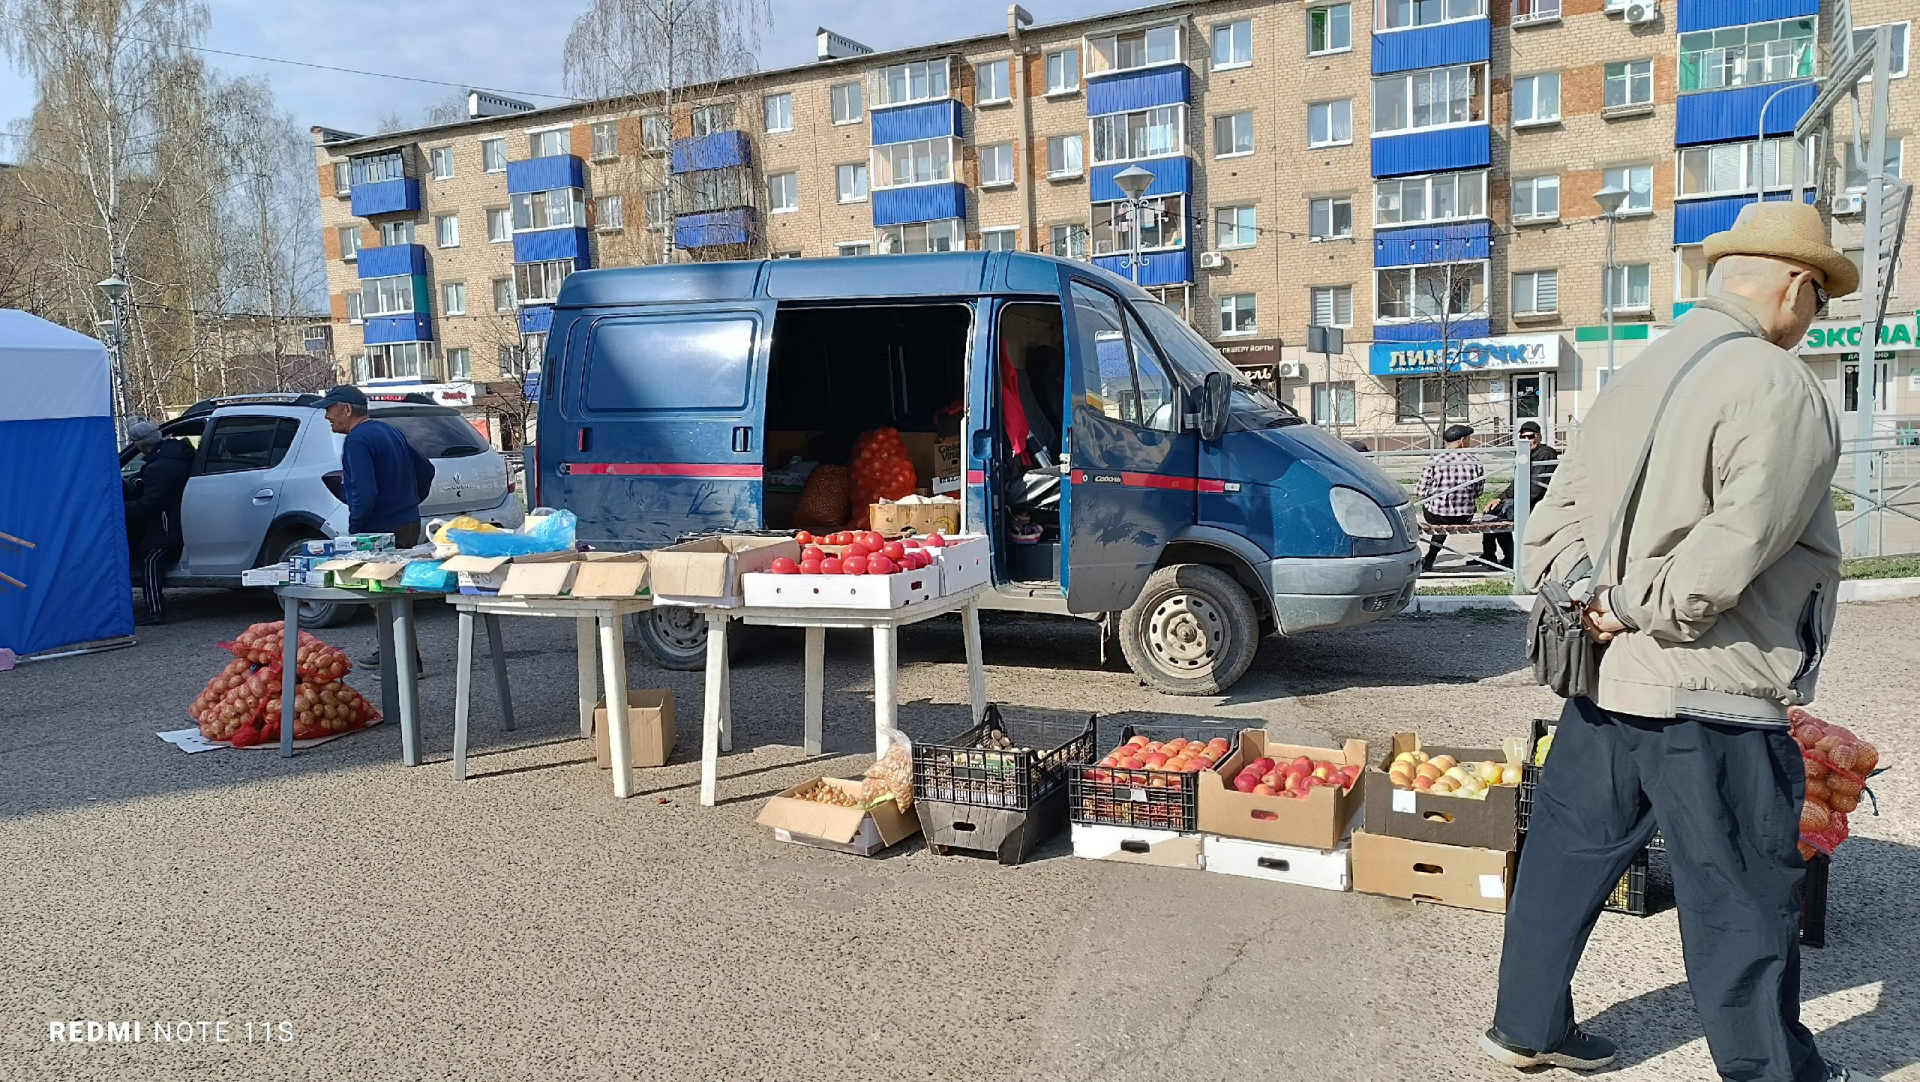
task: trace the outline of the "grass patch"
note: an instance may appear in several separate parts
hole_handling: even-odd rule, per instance
[[[1440,584],[1417,587],[1417,594],[1429,596],[1504,596],[1512,594],[1514,589],[1512,580],[1508,578],[1496,578],[1477,582]]]
[[[1831,489],[1830,494],[1834,509],[1839,512],[1852,512],[1856,506],[1852,498],[1846,493],[1838,489]]]
[[[1920,557],[1908,556],[1862,558],[1843,561],[1842,578],[1852,580],[1920,577]]]

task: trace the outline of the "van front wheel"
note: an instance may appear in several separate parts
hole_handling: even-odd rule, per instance
[[[1136,601],[1122,615],[1120,639],[1123,652],[1133,672],[1149,685],[1162,693],[1185,695],[1211,695],[1223,693],[1243,675],[1252,662],[1259,640],[1259,620],[1249,597],[1231,576],[1217,568],[1198,564],[1179,564],[1158,569],[1150,576]]]
[[[707,640],[707,622],[704,614],[690,608],[679,606],[659,606],[649,611],[635,614],[627,625],[662,668],[677,671],[703,670],[706,662]]]

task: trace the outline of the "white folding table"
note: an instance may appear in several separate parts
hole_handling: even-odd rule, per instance
[[[872,630],[874,645],[874,702],[877,757],[886,753],[887,732],[897,726],[897,633],[901,627],[958,611],[962,617],[972,717],[976,724],[984,715],[986,704],[985,676],[981,658],[978,600],[987,587],[983,584],[950,596],[891,610],[812,607],[766,608],[743,606],[728,608],[702,607],[708,621],[700,803],[711,807],[716,801],[718,756],[721,750],[731,751],[730,670],[727,641],[729,623],[805,628],[804,752],[819,755],[823,722],[825,634],[828,628]]]
[[[486,619],[506,729],[513,728],[512,712],[498,630],[498,617],[509,616],[572,619],[576,622],[579,717],[582,737],[590,736],[594,711],[597,705],[596,638],[600,657],[599,674],[604,674],[604,695],[609,705],[609,736],[614,795],[624,799],[632,794],[624,630],[624,617],[653,608],[650,597],[614,598],[529,597],[454,593],[445,597],[458,613],[458,647],[453,775],[456,780],[465,780],[469,729],[474,621],[476,614]]]
[[[421,594],[408,591],[371,591],[340,588],[282,584],[273,587],[283,609],[283,631],[293,629],[295,634],[283,634],[284,646],[281,697],[280,756],[291,757],[294,753],[294,721],[297,684],[298,612],[302,600],[369,605],[374,609],[377,649],[381,656],[381,710],[384,717],[396,720],[401,734],[403,765],[421,765],[417,682],[419,677],[414,667],[417,645],[412,601]]]

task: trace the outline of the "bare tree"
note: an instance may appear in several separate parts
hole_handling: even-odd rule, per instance
[[[1483,317],[1487,302],[1481,265],[1470,263],[1448,263],[1399,268],[1389,277],[1382,277],[1379,286],[1381,314],[1415,319],[1432,328],[1434,337],[1408,346],[1418,354],[1406,377],[1433,381],[1439,392],[1439,409],[1419,411],[1418,419],[1434,440],[1455,419],[1456,406],[1463,417],[1469,398],[1470,373],[1476,366],[1458,326],[1465,319]],[[1401,418],[1397,393],[1391,406],[1396,422]]]

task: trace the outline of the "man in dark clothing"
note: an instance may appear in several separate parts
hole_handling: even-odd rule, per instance
[[[193,447],[184,440],[162,438],[159,428],[147,420],[137,420],[129,426],[129,437],[145,458],[124,505],[129,534],[136,536],[133,558],[141,573],[144,600],[142,611],[136,614],[135,623],[142,626],[163,623],[165,619],[164,582],[167,571],[179,558],[184,547],[181,517],[182,499],[195,454]]]
[[[429,492],[435,472],[432,462],[414,448],[400,429],[369,417],[365,394],[349,384],[333,387],[320,401],[332,430],[345,436],[342,451],[342,482],[349,514],[348,532],[391,532],[397,547],[405,549],[418,544],[421,536],[419,505]],[[378,668],[381,659],[377,649],[359,662],[367,668]],[[416,654],[416,670],[422,669]]]
[[[1520,427],[1518,436],[1529,444],[1530,476],[1530,507],[1538,505],[1545,497],[1559,453],[1544,441],[1540,425],[1534,421],[1526,421]],[[1483,535],[1483,560],[1508,568],[1513,566],[1514,544],[1512,531],[1489,531]],[[1515,484],[1509,483],[1498,495],[1487,513],[1494,521],[1511,521],[1515,511]]]

